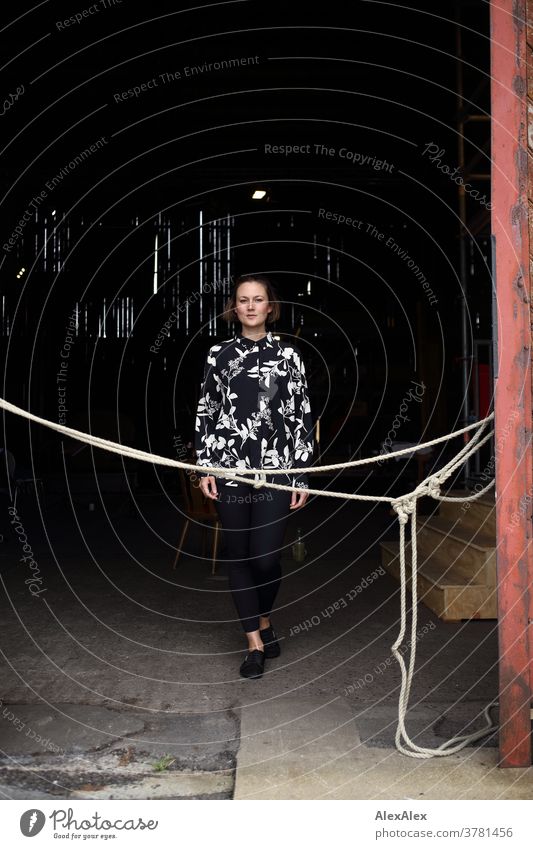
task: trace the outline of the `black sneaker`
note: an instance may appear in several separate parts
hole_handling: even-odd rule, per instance
[[[279,644],[277,640],[277,636],[271,624],[268,628],[260,630],[260,636],[264,646],[264,650],[265,658],[271,658],[278,657],[281,653]]]
[[[262,676],[264,668],[265,652],[260,650],[253,650],[248,652],[240,668],[240,676],[247,678],[258,678]]]

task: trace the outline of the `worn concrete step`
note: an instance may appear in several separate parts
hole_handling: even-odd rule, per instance
[[[181,713],[170,710],[150,711],[68,703],[46,704],[4,704],[0,708],[0,786],[7,798],[24,798],[25,791],[29,798],[174,799],[198,798],[229,799],[233,796],[236,756],[239,744],[239,718],[232,710],[198,713]]]
[[[465,528],[454,520],[440,517],[432,517],[426,521],[417,524],[417,546],[420,562],[431,559],[435,561],[445,568],[451,565],[462,573],[471,583],[488,585],[493,587],[497,584],[496,563],[496,547],[493,535],[481,529]]]
[[[417,573],[417,589],[418,599],[423,602],[444,621],[458,621],[464,619],[490,619],[497,618],[497,600],[495,587],[470,583],[460,570],[450,566],[443,568],[441,564],[429,560],[423,561],[419,559]],[[383,567],[396,579],[400,581],[399,541],[394,541],[380,542]],[[406,571],[407,583],[411,587],[411,545],[406,543]]]
[[[480,529],[496,538],[496,525],[495,494],[494,487],[477,500],[466,502],[439,502],[439,516],[449,520],[457,520],[463,528]],[[462,489],[454,489],[442,494],[455,498],[459,498],[473,494],[472,492]]]
[[[137,760],[132,764],[117,765],[117,760],[107,755],[75,758],[69,763],[51,760],[46,763],[33,762],[30,769],[26,764],[0,766],[0,784],[8,798],[118,799],[231,799],[233,795],[235,776],[234,770],[222,770],[217,772],[173,770],[172,765],[165,771],[155,771],[152,762]]]

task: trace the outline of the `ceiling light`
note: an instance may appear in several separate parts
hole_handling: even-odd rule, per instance
[[[252,199],[258,200],[263,199],[266,195],[266,190],[262,189],[257,189],[255,190],[254,190],[252,195]]]

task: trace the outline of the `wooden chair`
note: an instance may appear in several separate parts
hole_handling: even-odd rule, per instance
[[[173,569],[175,569],[190,526],[191,521],[199,522],[203,526],[209,524],[213,526],[214,532],[212,555],[212,574],[215,575],[216,561],[220,538],[221,524],[212,500],[204,497],[199,486],[198,480],[191,482],[189,475],[185,469],[177,469],[185,508],[185,521],[181,532],[173,565]],[[202,527],[202,558],[205,555],[207,528]]]

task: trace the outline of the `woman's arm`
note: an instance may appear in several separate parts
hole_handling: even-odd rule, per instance
[[[216,359],[213,354],[214,345],[208,352],[204,369],[204,373],[197,410],[195,426],[195,447],[197,458],[196,463],[201,466],[215,466],[213,451],[216,440],[215,428],[222,402],[221,394],[220,379],[217,373],[217,366]],[[203,476],[207,476],[213,473],[207,472]]]
[[[293,362],[294,370],[293,381],[295,385],[295,420],[293,466],[298,467],[308,467],[312,466],[314,447],[314,427],[309,398],[305,367],[299,351],[295,349],[293,356]],[[293,486],[306,489],[309,487],[308,475],[304,472],[293,477]]]

